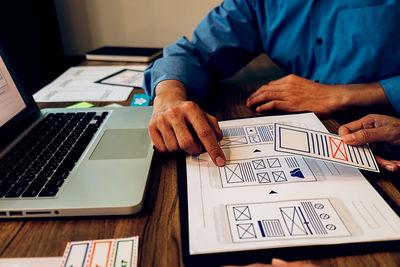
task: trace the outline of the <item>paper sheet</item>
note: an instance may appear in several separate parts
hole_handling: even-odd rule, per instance
[[[103,84],[122,86],[133,87],[142,87],[143,81],[143,71],[134,70],[130,69],[124,69],[117,72],[99,80],[95,82]]]
[[[115,239],[93,240],[74,242],[69,242],[66,247],[63,257],[59,266],[62,267],[78,266],[87,267],[108,266],[119,267],[133,267],[137,266],[138,254],[138,244],[139,240],[138,236],[133,237]]]
[[[329,162],[274,151],[274,123],[278,123],[327,132],[323,125],[313,113],[244,119],[219,122],[225,137],[220,143],[227,158],[227,165],[219,168],[214,165],[207,154],[187,157],[187,175],[189,230],[189,246],[190,254],[199,254],[269,248],[390,240],[400,239],[400,219],[357,169]]]
[[[33,96],[36,102],[61,102],[84,101],[123,101],[127,99],[134,88],[132,87],[111,85],[98,83],[95,82],[110,75],[122,70],[127,69],[143,71],[147,67],[146,65],[138,66],[120,65],[122,66],[93,66],[73,67],[69,69],[52,82],[37,92]],[[142,84],[141,80],[135,83]]]
[[[371,171],[379,172],[378,166],[376,162],[373,154],[368,144],[360,146],[351,146],[344,143],[341,136],[336,135],[329,133],[325,133],[318,131],[292,126],[275,123],[275,130],[274,151],[283,152],[309,157],[330,161]]]
[[[51,267],[58,266],[62,259],[62,257],[27,257],[25,258],[0,258],[0,267]]]

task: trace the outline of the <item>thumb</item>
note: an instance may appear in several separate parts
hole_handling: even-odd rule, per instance
[[[380,129],[374,128],[370,128],[372,129],[362,129],[355,132],[349,134],[343,135],[343,141],[348,144],[351,145],[363,145],[367,143],[371,143],[380,141],[384,141],[384,136],[382,136],[382,132]]]

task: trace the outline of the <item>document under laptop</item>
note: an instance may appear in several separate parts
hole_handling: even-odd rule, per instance
[[[142,206],[153,153],[153,147],[146,128],[152,112],[152,107],[126,107],[75,109],[56,108],[39,110],[32,97],[18,80],[2,48],[0,46],[0,218],[21,217],[44,217],[114,215],[132,214],[138,212]]]

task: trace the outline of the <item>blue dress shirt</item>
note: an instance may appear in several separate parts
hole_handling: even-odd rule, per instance
[[[191,100],[201,100],[205,95],[207,86],[211,86],[214,79],[221,79],[230,77],[260,53],[265,53],[276,63],[288,73],[292,73],[311,80],[326,84],[342,84],[380,82],[393,107],[400,113],[400,0],[316,0],[225,0],[222,4],[211,11],[201,22],[195,30],[191,41],[184,37],[164,49],[164,56],[153,63],[145,72],[144,89],[154,99],[154,88],[161,80],[174,79],[184,82]]]

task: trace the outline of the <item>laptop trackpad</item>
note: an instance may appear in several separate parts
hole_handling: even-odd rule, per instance
[[[104,132],[99,142],[90,157],[90,160],[119,159],[146,158],[149,149],[150,141],[147,129],[109,129]]]

